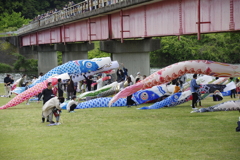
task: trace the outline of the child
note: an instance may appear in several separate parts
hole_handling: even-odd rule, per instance
[[[180,91],[179,83],[177,82],[174,89],[174,93],[176,93]]]
[[[76,100],[76,96],[72,96],[71,101],[69,101],[67,105],[67,109],[70,113],[74,113],[75,111],[74,110],[77,106],[78,102]]]

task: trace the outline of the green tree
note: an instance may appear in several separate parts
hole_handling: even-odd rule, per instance
[[[62,65],[62,52],[58,51],[57,52],[58,65]]]
[[[27,59],[23,56],[17,53],[14,55],[17,57],[17,61],[13,64],[14,68],[14,70],[19,71],[38,71],[38,61],[34,59]]]
[[[108,57],[112,54],[104,52],[100,50],[100,42],[98,41],[93,42],[94,44],[94,49],[88,52],[88,57],[89,59],[96,58],[104,57]]]
[[[12,14],[12,11],[19,13],[20,11],[24,17],[27,18],[32,19],[38,15],[46,13],[48,11],[52,10],[56,8],[59,9],[63,9],[63,5],[64,7],[67,3],[68,5],[69,0],[20,0],[22,1],[16,0],[1,0],[0,3],[0,15],[4,13]],[[82,0],[74,0],[75,3],[78,3],[84,1]]]
[[[161,45],[161,49],[155,51],[150,54],[151,62],[151,67],[161,67],[175,63],[180,61],[191,60],[200,60],[198,59],[216,61],[228,63],[240,63],[240,33],[234,33],[228,32],[230,33],[219,33],[205,34],[201,35],[201,41],[197,40],[197,36],[181,36],[180,40],[175,36],[163,37],[159,38]]]
[[[0,63],[0,73],[12,72],[12,67],[9,65],[4,63]]]
[[[27,24],[29,23],[29,19],[25,19],[23,18],[25,17],[21,16],[21,12],[18,13],[13,11],[11,14],[10,14],[6,12],[4,12],[4,13],[0,15],[0,30],[3,30],[11,27],[13,27],[11,28],[16,30],[16,29],[21,27],[23,24]]]

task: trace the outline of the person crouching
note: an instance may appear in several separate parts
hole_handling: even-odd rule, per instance
[[[43,113],[44,118],[45,117],[49,116],[49,120],[50,124],[54,124],[55,122],[51,119],[53,119],[53,114],[55,115],[56,119],[56,125],[57,125],[61,124],[59,123],[61,108],[60,109],[60,104],[64,102],[64,97],[53,97],[44,104],[42,109]]]
[[[76,96],[74,96],[70,99],[72,100],[68,102],[67,106],[67,110],[71,113],[76,112],[74,110],[77,106],[78,102],[76,100]]]

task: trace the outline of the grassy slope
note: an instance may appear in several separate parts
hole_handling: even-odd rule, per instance
[[[196,113],[190,114],[191,108],[189,102],[179,106],[154,110],[136,110],[136,107],[127,108],[125,107],[100,108],[76,110],[76,113],[68,113],[64,110],[62,114],[63,125],[47,127],[45,123],[41,123],[41,104],[33,103],[28,106],[23,103],[17,106],[4,110],[0,110],[0,159],[22,159],[26,160],[39,159],[77,159],[118,160],[130,160],[145,159],[149,160],[164,159],[225,159],[239,159],[240,151],[240,146],[239,141],[240,137],[240,133],[235,132],[236,124],[239,115],[238,111],[201,113]],[[201,102],[207,107],[217,103],[210,98]],[[8,102],[10,98],[0,98],[0,106]],[[3,87],[0,83],[0,94],[3,94]],[[225,101],[230,100],[229,96],[224,98]]]

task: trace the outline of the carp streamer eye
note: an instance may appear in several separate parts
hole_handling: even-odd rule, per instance
[[[87,68],[91,68],[92,67],[92,63],[88,62],[87,61],[86,66]]]
[[[143,92],[140,96],[141,99],[143,100],[147,100],[148,98],[148,94],[145,92]]]

